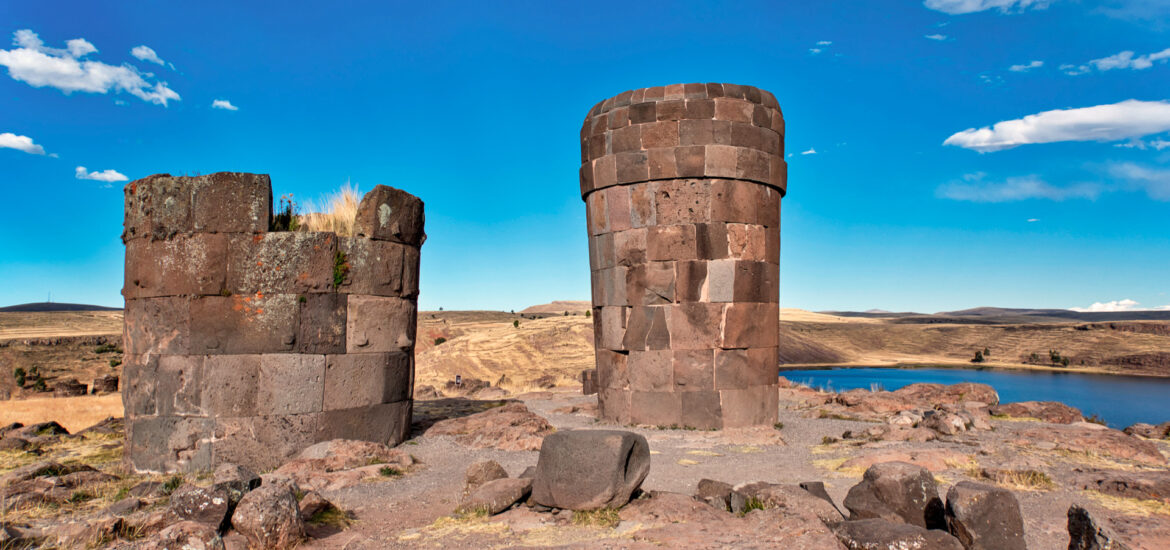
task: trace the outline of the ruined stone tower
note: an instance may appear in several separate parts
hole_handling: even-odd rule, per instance
[[[198,177],[149,176],[125,186],[125,296],[123,396],[127,429],[126,462],[137,471],[201,471],[227,461],[261,469],[273,467],[315,442],[337,438],[358,439],[397,444],[408,436],[411,416],[419,252],[423,236],[423,202],[406,192],[379,185],[361,200],[352,238],[325,232],[270,231],[273,199],[268,175],[221,173]]]
[[[786,164],[783,159],[784,121],[774,95],[754,87],[728,84],[679,84],[628,91],[599,103],[588,113],[581,131],[581,193],[587,207],[600,415],[612,422],[716,428],[774,424],[777,415],[778,313],[781,198],[786,191]]]

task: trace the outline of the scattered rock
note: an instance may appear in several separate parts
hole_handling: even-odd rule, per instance
[[[857,434],[850,433],[850,438],[861,437],[876,441],[899,441],[928,442],[938,439],[938,432],[925,427],[912,427],[902,424],[890,424],[868,427],[864,432]]]
[[[107,507],[104,511],[106,514],[117,517],[122,517],[127,516],[141,508],[144,503],[138,498],[130,496],[119,500]]]
[[[848,550],[964,550],[962,544],[954,537],[941,530],[928,530],[918,526],[875,518],[843,522],[834,527],[834,534]]]
[[[944,435],[955,435],[966,431],[967,427],[967,421],[959,415],[951,412],[941,411],[929,411],[934,413],[925,417],[921,424],[922,427],[928,428]]]
[[[60,397],[83,396],[88,393],[88,389],[86,385],[77,381],[76,379],[63,379],[53,384],[53,393],[54,397]]]
[[[57,545],[62,548],[79,548],[92,547],[96,542],[114,540],[122,529],[123,519],[115,517],[99,517],[90,520],[72,521],[54,525],[51,530],[52,536],[56,538]]]
[[[69,435],[69,431],[55,421],[49,421],[21,427],[8,433],[28,439],[37,437],[48,436]]]
[[[546,437],[540,450],[532,494],[534,502],[550,507],[577,510],[587,510],[608,507],[616,508],[626,504],[648,474],[650,467],[650,456],[647,440],[642,436],[634,433],[614,430],[572,430],[554,433]]]
[[[303,522],[310,522],[317,515],[335,508],[335,506],[315,491],[309,491],[304,496],[299,503],[300,516]]]
[[[422,400],[431,399],[438,399],[444,397],[441,393],[431,385],[423,385],[417,387],[413,392],[414,399]]]
[[[1011,491],[994,486],[963,480],[950,488],[947,494],[946,521],[948,531],[957,538],[967,550],[1026,550],[1023,522],[1018,502]]]
[[[73,464],[65,465],[51,461],[41,461],[17,468],[0,477],[0,487],[4,487],[18,482],[25,481],[40,477],[58,477],[81,471],[96,471],[92,468],[83,464]]]
[[[144,481],[133,486],[128,490],[128,495],[143,498],[161,497],[164,489],[164,483],[159,481]]]
[[[939,472],[947,470],[953,464],[961,464],[970,461],[968,456],[952,449],[936,448],[934,449],[902,450],[888,450],[869,454],[848,460],[840,466],[838,470],[855,469],[867,469],[875,464],[886,462],[904,462],[923,467],[932,472]]]
[[[729,483],[707,479],[701,479],[698,484],[697,491],[695,498],[708,504],[722,511],[730,511],[732,487]]]
[[[123,436],[125,432],[123,419],[110,416],[93,425],[86,428],[78,432],[74,435],[89,435],[93,434],[112,435]]]
[[[94,379],[92,385],[92,394],[111,393],[118,393],[119,377],[112,374],[106,374]]]
[[[227,489],[220,487],[205,488],[187,484],[183,484],[170,495],[170,508],[177,517],[187,520],[207,524],[219,529],[226,526],[230,517],[231,502]]]
[[[1053,448],[1075,452],[1089,452],[1108,455],[1151,465],[1164,465],[1168,462],[1153,442],[1128,435],[1122,432],[1095,425],[1073,425],[1051,425],[1021,429],[1017,434],[1019,443],[1039,447],[1041,443],[1050,443]]]
[[[468,394],[470,395],[468,396],[479,400],[499,400],[504,399],[510,396],[511,392],[499,387],[487,387]]]
[[[295,496],[286,487],[264,485],[247,493],[240,502],[231,519],[232,526],[246,538],[251,546],[262,548],[292,548],[304,538],[304,526]]]
[[[495,515],[507,509],[516,503],[526,498],[532,490],[533,480],[521,478],[502,478],[489,481],[474,490],[459,508],[460,511],[469,512],[483,510],[489,515]]]
[[[30,447],[30,443],[28,440],[18,436],[14,436],[10,437],[6,437],[0,440],[0,450],[21,451],[28,449]]]
[[[1166,422],[1155,426],[1145,423],[1137,423],[1128,427],[1123,430],[1126,434],[1143,437],[1150,439],[1166,439],[1170,432],[1170,422]]]
[[[1084,421],[1084,418],[1080,410],[1058,402],[1044,401],[1028,401],[1005,404],[992,408],[991,413],[997,416],[1005,416],[1019,418],[1035,418],[1047,422],[1065,424]]]
[[[208,524],[191,521],[183,521],[166,527],[154,535],[131,546],[136,550],[224,550],[225,546],[217,530]]]
[[[1115,534],[1108,529],[1096,523],[1086,509],[1074,503],[1067,512],[1068,522],[1068,530],[1070,538],[1068,550],[1130,550],[1128,546],[1118,540]]]
[[[467,468],[465,476],[465,482],[462,495],[464,499],[485,483],[499,479],[507,478],[509,474],[496,461],[490,460],[473,463]]]
[[[743,511],[748,499],[754,499],[766,508],[780,508],[788,515],[815,518],[826,524],[832,524],[842,521],[844,517],[831,502],[818,498],[799,486],[793,485],[758,482],[736,487],[731,494],[731,511],[738,513]]]
[[[523,403],[513,402],[472,415],[439,421],[425,432],[426,436],[445,435],[456,436],[455,440],[461,444],[479,448],[494,448],[502,450],[539,450],[544,437],[556,431],[545,419],[529,411]]]
[[[1074,471],[1071,483],[1076,489],[1091,490],[1122,497],[1163,501],[1170,500],[1170,471],[1163,470],[1155,471],[1135,471],[1099,470],[1083,471],[1078,469]]]
[[[845,514],[841,512],[827,491],[823,482],[817,481],[808,481],[799,483],[799,487],[803,489],[813,496],[821,499],[833,506],[840,516],[844,518]]]
[[[850,489],[843,503],[850,513],[850,520],[877,518],[895,522],[903,522],[927,529],[945,529],[944,506],[938,495],[938,489],[933,476],[926,468],[905,462],[888,462],[874,465],[865,471],[862,481]]]
[[[294,459],[276,469],[273,474],[291,479],[297,486],[315,490],[333,490],[354,485],[370,477],[376,477],[381,469],[387,467],[404,470],[414,463],[410,454],[402,450],[389,448],[385,445],[366,441],[346,440],[337,439],[316,444],[305,449]]]
[[[213,474],[213,488],[225,491],[229,498],[229,511],[235,507],[245,494],[261,485],[261,478],[251,470],[243,466],[231,463],[222,463],[215,470]]]

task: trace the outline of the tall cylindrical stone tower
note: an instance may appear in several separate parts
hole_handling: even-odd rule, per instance
[[[394,445],[408,437],[411,418],[419,252],[423,239],[423,203],[407,192],[378,185],[361,200],[351,237],[328,232],[280,231],[272,227],[272,193],[268,175],[219,173],[196,177],[149,176],[125,186],[125,296],[123,395],[127,433],[125,461],[138,471],[196,471],[229,461],[260,470],[276,467],[312,443],[337,438],[369,440]]]
[[[777,418],[778,315],[781,196],[785,195],[784,120],[774,95],[754,87],[728,84],[679,84],[628,91],[595,105],[586,118],[581,131],[581,192],[587,207],[600,416],[612,422],[714,428],[773,424]]]

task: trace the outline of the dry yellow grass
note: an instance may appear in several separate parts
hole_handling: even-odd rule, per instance
[[[0,312],[0,340],[74,336],[117,335],[122,333],[123,314],[121,311],[86,311],[82,312],[69,311],[65,312]]]
[[[17,422],[27,425],[41,422],[56,421],[72,433],[93,425],[108,417],[123,417],[123,407],[120,394],[109,394],[97,396],[85,396],[56,398],[46,397],[4,401],[0,402],[0,425]]]
[[[1113,496],[1093,491],[1083,491],[1082,494],[1104,507],[1111,510],[1127,515],[1145,516],[1154,515],[1170,516],[1170,503],[1157,500],[1136,499]]]
[[[311,202],[305,206],[311,210],[301,216],[301,230],[310,231],[333,232],[341,236],[352,236],[354,223],[361,197],[356,187],[347,182],[341,189],[325,197],[320,203]]]

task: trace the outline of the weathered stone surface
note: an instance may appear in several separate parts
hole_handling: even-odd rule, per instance
[[[1084,418],[1080,410],[1059,402],[1043,401],[1029,401],[1001,404],[991,409],[991,413],[998,416],[1006,416],[1020,418],[1035,418],[1047,422],[1065,424],[1084,421]]]
[[[959,540],[943,531],[925,529],[919,526],[875,518],[843,522],[834,527],[834,532],[848,550],[965,550]]]
[[[301,499],[299,503],[299,511],[302,521],[307,522],[311,521],[319,514],[334,508],[335,506],[315,491],[308,491]]]
[[[91,385],[91,393],[95,394],[116,393],[119,391],[119,376],[111,374],[106,374],[94,379]]]
[[[960,540],[966,550],[1026,550],[1023,521],[1018,502],[1011,491],[994,486],[963,480],[950,488],[947,493],[946,520],[948,531]]]
[[[701,501],[705,502],[722,511],[731,511],[731,497],[733,488],[730,484],[719,481],[707,479],[703,479],[699,481],[695,498]]]
[[[364,196],[359,206],[355,219],[354,230],[355,234],[377,240],[387,240],[419,247],[425,239],[423,231],[424,221],[423,202],[409,193],[388,186],[378,185]]]
[[[1170,472],[1165,470],[1153,471],[1135,471],[1101,470],[1079,471],[1074,470],[1071,483],[1073,487],[1083,490],[1091,490],[1103,493],[1122,497],[1163,501],[1170,499]]]
[[[193,521],[183,521],[167,526],[155,534],[134,544],[133,549],[138,550],[172,550],[176,549],[189,550],[223,550],[225,546],[215,526]]]
[[[82,396],[87,394],[88,390],[86,385],[77,381],[76,379],[65,379],[54,382],[53,387],[53,393],[54,397],[63,397]]]
[[[1165,439],[1170,433],[1170,422],[1166,422],[1158,425],[1153,425],[1146,423],[1136,423],[1124,429],[1124,433],[1131,435],[1143,437],[1151,439]]]
[[[1020,430],[1017,434],[1024,445],[1035,445],[1043,443],[1049,443],[1060,449],[1076,452],[1091,452],[1129,460],[1150,465],[1165,465],[1168,461],[1153,442],[1129,435],[1120,431],[1093,424],[1050,425]]]
[[[520,478],[502,478],[489,481],[474,490],[459,507],[459,511],[470,512],[483,511],[490,515],[495,515],[505,510],[528,496],[532,489],[534,479]]]
[[[349,295],[346,331],[348,353],[369,353],[405,351],[413,348],[416,329],[416,306],[408,300],[396,298]]]
[[[170,497],[170,509],[176,516],[185,520],[206,524],[219,529],[226,524],[229,518],[232,506],[231,498],[228,491],[224,488],[217,487],[207,488],[184,484],[175,490]]]
[[[295,497],[286,487],[264,485],[244,495],[231,518],[232,526],[246,537],[251,546],[262,548],[292,548],[304,538],[304,526]]]
[[[1067,512],[1068,522],[1069,541],[1068,550],[1130,550],[1129,546],[1119,540],[1116,534],[1108,528],[1098,524],[1084,508],[1077,504],[1073,504]]]
[[[649,473],[650,458],[648,445],[644,437],[633,433],[613,430],[572,430],[557,432],[546,437],[541,447],[533,489],[533,501],[551,507],[578,510],[623,506]],[[581,475],[582,471],[591,472],[588,476]]]
[[[338,244],[338,238],[334,233],[285,231],[232,237],[228,245],[227,254],[226,289],[233,294],[247,295],[264,294],[297,294],[329,292],[334,289],[334,267]]]
[[[498,463],[493,460],[475,462],[466,469],[465,480],[463,492],[463,496],[466,497],[485,483],[499,479],[503,479],[508,477],[507,472]]]
[[[298,316],[299,306],[297,296],[293,294],[270,294],[257,293],[251,295],[203,296],[190,301],[190,352],[194,354],[245,354],[290,352],[294,350],[298,331]]]
[[[447,435],[455,436],[458,442],[465,445],[482,448],[495,448],[503,450],[540,450],[546,435],[554,433],[554,428],[543,418],[529,411],[523,403],[514,402],[479,413],[467,416],[445,420],[436,423],[425,432],[426,436]]]
[[[229,236],[221,234],[194,234],[177,236],[167,240],[135,239],[127,242],[123,294],[126,299],[189,295],[208,295],[219,294],[226,286],[228,247]]]
[[[842,505],[850,511],[850,520],[858,520],[876,518],[894,522],[901,522],[928,529],[945,528],[944,510],[933,475],[926,468],[903,462],[887,462],[874,465],[866,470],[862,481],[850,489]]]
[[[413,371],[411,354],[403,352],[326,355],[324,391],[324,410],[344,409],[404,401],[410,399],[411,376]]]
[[[750,498],[769,508],[781,508],[793,515],[804,515],[818,519],[826,524],[835,524],[845,519],[832,503],[817,497],[796,485],[778,484],[758,482],[735,487],[730,496],[731,508],[732,512],[741,512]]]
[[[213,474],[213,489],[226,491],[229,498],[229,502],[232,508],[242,499],[243,495],[261,485],[261,478],[251,470],[243,466],[230,463],[222,463],[217,466]]]

